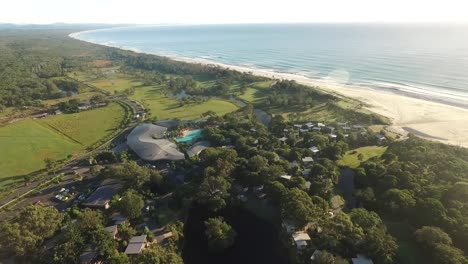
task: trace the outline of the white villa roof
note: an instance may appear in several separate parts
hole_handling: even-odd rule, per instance
[[[320,123],[320,122],[316,125],[319,127],[325,127],[325,124],[324,123]]]
[[[279,178],[287,179],[285,180],[290,180],[292,176],[288,175],[283,175]]]
[[[285,137],[283,137],[278,140],[282,141],[285,141],[289,138]]]
[[[301,161],[306,162],[312,162],[315,160],[311,157],[305,157],[301,159],[303,160]],[[309,171],[310,173],[310,168]]]
[[[310,150],[314,153],[320,152],[319,151],[319,149],[315,146],[313,146],[308,149]]]
[[[309,235],[305,232],[297,232],[292,235],[294,240],[297,244],[297,241],[310,241],[311,239]]]

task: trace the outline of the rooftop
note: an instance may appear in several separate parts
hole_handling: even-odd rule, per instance
[[[127,143],[130,148],[141,158],[148,161],[165,160],[181,160],[185,159],[184,154],[177,150],[177,146],[173,143],[166,139],[159,139],[164,135],[167,130],[167,128],[150,124],[142,124],[134,128],[132,132],[128,135],[127,139]]]
[[[98,188],[94,191],[91,195],[83,204],[84,206],[91,207],[107,207],[107,205],[110,201],[115,193],[122,188],[122,184],[114,184],[110,185],[105,185]]]
[[[198,155],[200,153],[205,149],[211,146],[210,142],[206,141],[201,141],[196,143],[188,150],[187,151],[187,155],[190,157]]]
[[[135,236],[131,238],[126,249],[124,253],[127,254],[139,254],[145,246],[146,240],[146,235],[143,235],[139,236]]]

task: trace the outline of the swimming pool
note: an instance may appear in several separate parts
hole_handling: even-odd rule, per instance
[[[193,130],[189,132],[183,137],[176,138],[176,142],[183,143],[187,143],[185,142],[192,143],[193,140],[200,137],[203,131],[203,129],[196,129],[198,130]]]

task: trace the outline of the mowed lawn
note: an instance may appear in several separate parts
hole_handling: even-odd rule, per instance
[[[92,97],[102,93],[95,92],[91,92],[87,91],[89,92],[83,92],[73,96],[60,98],[47,100],[43,100],[42,103],[45,105],[55,105],[61,102],[65,102],[70,100],[72,99],[76,99],[80,101],[85,101],[91,99]]]
[[[230,112],[235,111],[238,107],[231,102],[219,99],[210,99],[202,103],[187,104],[182,106],[180,106],[178,99],[172,98],[163,94],[162,87],[160,86],[147,86],[137,88],[131,98],[140,102],[147,108],[151,110],[152,117],[156,117],[159,119],[169,119],[178,118],[184,120],[192,120],[201,118],[201,114],[211,110],[213,111],[218,115],[223,115]]]
[[[47,158],[60,159],[64,158],[69,154],[79,150],[82,146],[49,129],[40,124],[35,120],[25,120],[19,122],[0,127],[0,188],[14,182],[19,179],[12,178],[13,176],[22,175],[35,171],[44,167],[43,159]]]
[[[359,167],[360,163],[366,161],[371,158],[375,157],[379,157],[386,151],[387,147],[377,146],[366,146],[368,147],[363,147],[348,151],[339,161],[338,159],[338,165],[342,166],[346,166],[351,168],[355,168]],[[362,154],[363,156],[362,160],[359,160],[358,157],[359,154]]]
[[[119,105],[115,103],[111,103],[109,106],[73,114],[66,114],[58,115],[38,120],[39,123],[46,127],[49,127],[61,134],[85,147],[89,147],[117,129],[124,116],[124,109]]]
[[[121,121],[124,117],[124,111],[120,105],[113,103],[109,106],[74,114],[64,114],[35,120],[29,119],[0,127],[0,189],[4,186],[22,179],[14,176],[24,175],[44,168],[44,158],[62,159],[70,155],[76,155],[84,153],[86,149],[113,132],[119,127]]]
[[[141,82],[135,81],[129,78],[125,75],[119,74],[108,74],[105,78],[96,80],[88,81],[91,85],[98,87],[100,89],[113,93],[114,91],[121,92],[129,88],[139,86],[141,85]]]

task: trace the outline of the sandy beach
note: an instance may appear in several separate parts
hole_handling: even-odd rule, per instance
[[[366,104],[369,110],[387,117],[392,120],[392,124],[389,129],[393,131],[398,131],[402,134],[409,132],[418,136],[428,139],[459,146],[468,147],[468,109],[456,106],[418,98],[418,95],[408,96],[384,90],[364,87],[354,87],[325,80],[317,80],[305,77],[300,75],[287,73],[282,73],[266,70],[223,64],[204,59],[198,59],[179,57],[169,57],[170,59],[192,63],[198,63],[210,65],[214,65],[242,72],[249,72],[255,75],[271,78],[293,80],[306,85],[317,86],[324,91],[335,94],[359,100]],[[72,33],[70,37],[81,40],[78,33]],[[121,47],[109,45],[117,48],[126,49]],[[141,52],[136,50],[125,49],[136,52]],[[151,54],[160,56],[160,54]],[[101,45],[100,43],[93,43]]]

